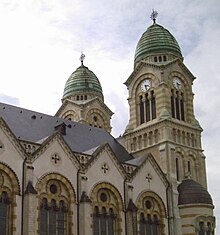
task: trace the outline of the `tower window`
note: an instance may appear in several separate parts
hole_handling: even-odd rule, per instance
[[[185,121],[184,104],[184,97],[183,93],[181,93],[178,91],[174,92],[173,88],[171,91],[171,111],[172,117],[177,119],[180,120]]]
[[[146,93],[145,96],[142,96],[142,94],[139,98],[139,112],[140,118],[139,120],[140,124],[150,121],[156,118],[156,101],[154,91],[150,91]]]
[[[79,96],[77,95],[76,99],[79,100]]]
[[[163,56],[163,61],[166,62],[167,61],[167,57],[165,56]]]
[[[93,118],[94,122],[97,122],[98,119],[97,116],[94,116]]]
[[[159,62],[162,62],[162,58],[163,57],[159,56]]]
[[[154,57],[154,62],[157,62],[157,57]]]
[[[140,124],[144,123],[144,109],[143,96],[140,96]]]
[[[190,162],[189,160],[187,164],[188,172],[189,173],[191,173],[191,167]]]
[[[176,178],[178,182],[179,180],[179,162],[177,157],[176,159]]]

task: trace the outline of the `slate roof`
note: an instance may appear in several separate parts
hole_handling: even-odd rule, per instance
[[[56,132],[55,127],[65,122],[66,128],[66,134],[62,136],[66,142],[72,150],[72,151],[82,153],[89,152],[102,144],[106,142],[110,145],[113,151],[120,162],[124,162],[133,159],[134,157],[126,151],[124,147],[118,143],[118,141],[111,135],[103,129],[98,128],[83,124],[56,117],[18,107],[10,105],[4,103],[0,103],[0,115],[4,120],[14,134],[19,140],[23,140],[32,142],[37,143],[41,143],[45,139],[50,136],[55,132]]]
[[[178,205],[191,204],[208,204],[213,205],[212,199],[211,196],[207,190],[202,185],[195,181],[191,179],[186,179],[182,181],[182,183],[177,187],[179,194],[178,201]]]

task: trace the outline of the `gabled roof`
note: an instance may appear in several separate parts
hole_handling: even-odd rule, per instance
[[[178,63],[178,64],[183,70],[183,71],[187,73],[189,77],[193,80],[195,79],[195,77],[186,66],[182,61],[180,58],[177,58],[171,61],[167,61],[166,63],[160,64],[154,63],[150,63],[143,61],[140,62],[140,63],[134,70],[128,78],[124,84],[127,86],[129,86],[131,83],[133,79],[144,66],[154,67],[160,69],[164,69],[168,67],[173,64]]]
[[[111,146],[112,150],[120,162],[129,161],[127,160],[133,159],[133,156],[127,152],[123,146],[119,144],[117,140],[107,132],[103,129],[94,127],[64,119],[21,108],[6,104],[0,102],[0,115],[4,120],[7,124],[18,140],[23,140],[32,142],[36,143],[42,140],[56,132],[55,127],[63,123],[66,125],[66,134],[62,137],[72,151],[82,153],[87,151],[106,142]]]
[[[112,157],[111,158],[112,160],[115,164],[121,174],[124,179],[128,176],[127,175],[121,163],[115,154],[113,150],[109,144],[109,143],[105,142],[107,143],[104,143],[96,149],[93,153],[93,159],[92,157],[88,163],[87,162],[86,168],[88,169],[96,160],[100,155],[100,154],[102,151],[106,151],[109,152]]]
[[[73,101],[68,99],[64,100],[64,101],[61,106],[58,110],[56,114],[55,115],[55,116],[59,116],[61,113],[69,103],[75,106],[82,106],[82,107],[86,106],[95,102],[98,102],[102,108],[103,107],[106,111],[106,112],[110,114],[111,115],[115,114],[106,106],[104,102],[100,101],[100,98],[96,97],[95,97],[89,100],[85,100],[78,102],[80,101]]]
[[[148,160],[152,166],[157,173],[157,174],[160,178],[166,187],[170,184],[169,183],[165,175],[156,161],[151,153],[149,153],[145,156],[137,157],[137,158],[127,161],[126,163],[136,166],[136,169],[132,172],[131,177],[132,178],[134,178],[141,169],[146,163]]]

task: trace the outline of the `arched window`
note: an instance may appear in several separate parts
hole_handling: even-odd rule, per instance
[[[140,124],[150,121],[156,118],[156,99],[155,94],[153,90],[150,91],[145,93],[144,96],[142,95],[139,96],[139,110],[140,120]]]
[[[115,232],[115,216],[112,208],[110,208],[109,212],[108,227],[108,234],[114,235],[115,234],[114,230]]]
[[[143,96],[140,96],[140,124],[144,123],[144,109]]]
[[[5,235],[10,234],[6,231],[8,231],[8,226],[9,220],[8,216],[9,210],[9,202],[7,192],[3,191],[1,194],[0,201],[0,227],[1,235]]]
[[[171,111],[172,117],[177,119],[180,120],[185,121],[185,117],[184,104],[184,96],[183,92],[177,91],[173,89],[171,91]]]
[[[43,197],[40,212],[40,235],[48,235],[46,234],[53,235],[67,235],[67,224],[65,224],[66,219],[65,221],[66,214],[68,211],[65,206],[64,201],[57,202],[55,199],[52,199],[50,205],[48,203],[47,199]]]
[[[160,235],[164,234],[164,228],[163,221],[165,218],[165,207],[159,196],[158,196],[152,192],[145,192],[139,197],[138,204],[138,213],[139,223],[138,221],[139,226],[138,230],[140,235]]]
[[[58,214],[58,218],[57,225],[58,235],[65,235],[65,225],[66,217],[67,207],[66,209],[64,201],[61,200],[59,205]]]
[[[156,102],[155,98],[154,91],[151,91],[151,109],[152,119],[155,119],[156,117]]]
[[[150,101],[148,93],[145,95],[145,103],[146,117],[146,122],[150,121]]]
[[[39,225],[39,235],[65,235],[72,234],[72,213],[73,213],[71,209],[73,205],[75,199],[75,195],[72,187],[70,183],[66,179],[60,176],[60,180],[51,179],[56,177],[52,174],[46,176],[38,183],[36,188],[39,193],[39,213],[38,217]]]
[[[117,198],[115,194],[110,190],[106,188],[101,188],[99,189],[94,189],[94,190],[91,197],[92,203],[93,213],[93,235],[116,235],[121,234],[121,231],[119,226],[120,220],[120,216],[119,214],[121,209],[119,207],[119,198]]]
[[[176,178],[178,182],[180,178],[179,171],[179,161],[177,157],[176,159]]]
[[[10,168],[3,164],[0,164],[0,234],[3,235],[11,235],[16,228],[16,224],[15,222],[16,216],[14,216],[16,211],[15,208],[17,205],[16,199],[16,195],[20,194],[19,186],[17,178],[15,174]]]
[[[204,222],[199,222],[199,235],[205,235],[204,224]]]
[[[95,235],[99,234],[99,209],[97,206],[94,208],[93,219],[93,235]]]

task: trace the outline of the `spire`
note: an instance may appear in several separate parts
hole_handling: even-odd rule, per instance
[[[84,55],[82,51],[81,54],[80,58],[79,58],[81,62],[81,66],[83,66],[83,62],[85,58],[85,53]]]
[[[158,15],[158,12],[157,11],[153,9],[150,17],[153,21],[153,24],[156,24],[156,19]]]

